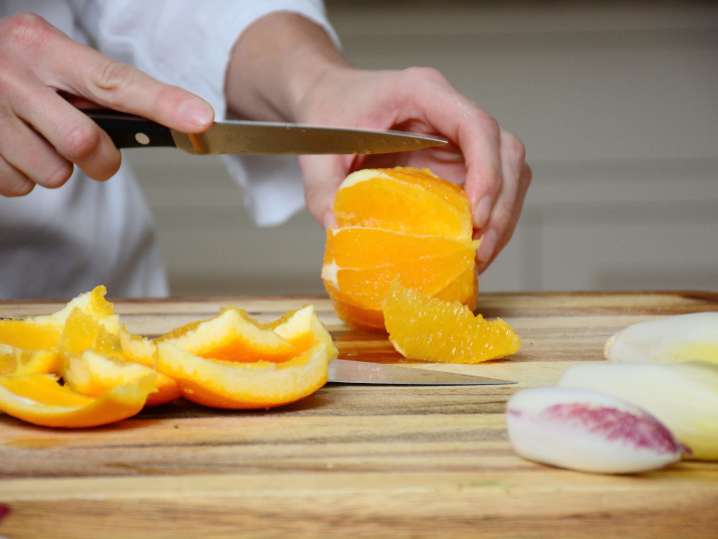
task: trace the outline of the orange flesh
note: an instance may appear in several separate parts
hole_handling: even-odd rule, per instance
[[[420,236],[374,228],[348,227],[328,231],[325,252],[325,262],[333,261],[341,268],[361,269],[393,265],[402,266],[416,266],[436,258],[442,258],[475,251],[477,244],[468,240],[456,240],[427,236]]]
[[[419,235],[428,235],[469,240],[471,236],[471,222],[467,210],[467,203],[459,197],[450,197],[450,203],[459,198],[458,208],[454,205],[447,204],[443,193],[429,191],[420,183],[397,181],[395,177],[364,181],[338,191],[334,208],[337,225],[343,227],[358,225],[412,233]]]
[[[458,302],[449,302],[427,296],[395,284],[384,306],[385,321],[390,340],[397,350],[406,357],[419,360],[440,362],[475,363],[507,356],[516,353],[520,347],[519,337],[507,323],[500,319],[488,321],[479,315],[475,315],[465,306]]]
[[[338,190],[334,205],[337,228],[328,230],[321,277],[340,317],[351,324],[372,329],[381,329],[385,323],[381,310],[392,283],[398,279],[401,285],[418,290],[428,295],[461,302],[473,308],[476,303],[475,253],[479,243],[471,240],[473,231],[468,198],[460,187],[439,178],[427,170],[400,167],[392,169],[361,170],[348,176]]]

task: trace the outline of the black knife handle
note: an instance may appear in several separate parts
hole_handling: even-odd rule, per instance
[[[106,131],[117,148],[176,147],[169,128],[145,118],[108,109],[83,109],[84,113],[97,123],[99,127]]]

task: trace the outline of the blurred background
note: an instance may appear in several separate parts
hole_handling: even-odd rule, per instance
[[[520,290],[718,289],[718,2],[528,2],[329,0],[326,5],[348,56],[355,65],[370,68],[400,68],[418,64],[437,67],[458,87],[524,141],[535,178],[514,240],[481,279],[482,291]],[[175,151],[157,152],[129,152],[157,220],[160,241],[174,295],[322,293],[319,275],[323,246],[323,230],[304,212],[280,227],[256,229],[244,212],[242,194],[218,160],[190,157]]]

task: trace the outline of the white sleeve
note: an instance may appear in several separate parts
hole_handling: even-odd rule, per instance
[[[161,81],[181,87],[203,97],[213,106],[218,121],[226,117],[226,101],[224,93],[225,75],[232,47],[243,31],[262,16],[275,11],[286,11],[301,14],[324,28],[336,44],[339,40],[327,20],[322,0],[184,0],[71,0],[75,15],[98,49],[108,56],[137,67]],[[225,157],[229,172],[244,189],[247,208],[258,225],[271,225],[283,222],[302,207],[304,203],[301,175],[296,158],[255,156],[247,158]]]

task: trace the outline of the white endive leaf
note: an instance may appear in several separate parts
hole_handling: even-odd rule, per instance
[[[511,398],[507,406],[507,421],[509,436],[515,451],[524,458],[561,467],[584,471],[604,473],[629,473],[657,469],[679,460],[684,449],[676,440],[670,431],[654,417],[637,407],[613,397],[592,391],[558,387],[521,390]]]
[[[649,320],[632,325],[620,331],[608,339],[604,348],[604,356],[611,361],[670,363],[689,361],[703,361],[718,364],[718,312],[704,312]]]
[[[571,367],[562,375],[560,386],[593,390],[617,397],[642,408],[656,417],[670,429],[680,442],[692,451],[684,457],[702,460],[718,460],[718,366],[706,363],[651,364],[606,362],[608,363],[588,363]]]

